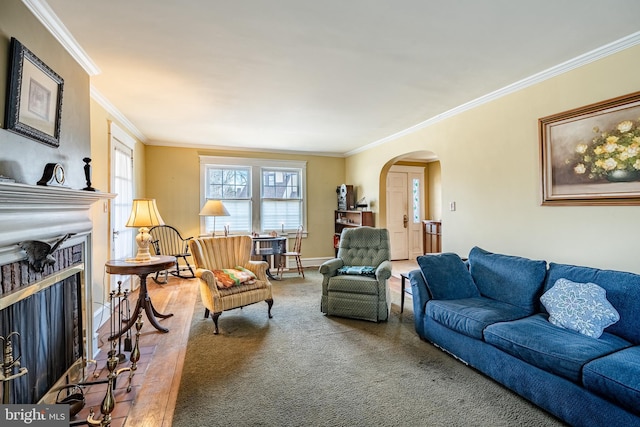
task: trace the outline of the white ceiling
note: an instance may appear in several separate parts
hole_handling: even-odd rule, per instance
[[[457,107],[631,35],[636,44],[640,27],[640,0],[547,0],[527,1],[505,0],[179,0],[22,0],[27,4],[51,8],[100,72],[91,78],[93,88],[127,119],[133,129],[147,144],[302,152],[332,155],[351,154]]]

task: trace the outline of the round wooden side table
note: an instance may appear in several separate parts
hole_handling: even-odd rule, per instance
[[[118,260],[110,260],[105,263],[106,272],[110,274],[125,275],[137,275],[140,279],[140,285],[138,299],[134,310],[124,327],[120,331],[109,337],[109,340],[115,340],[131,328],[136,322],[140,311],[144,309],[144,311],[151,324],[160,332],[169,332],[169,330],[159,324],[156,317],[163,318],[167,318],[173,316],[173,314],[161,314],[154,308],[148,293],[146,281],[148,275],[155,272],[165,270],[174,266],[176,262],[176,258],[172,256],[155,256],[151,261],[143,262],[133,262],[122,259]]]

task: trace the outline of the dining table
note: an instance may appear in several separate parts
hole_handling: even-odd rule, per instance
[[[267,262],[268,266],[266,272],[267,276],[272,280],[280,280],[273,275],[270,270],[272,265],[277,266],[281,261],[280,255],[286,253],[286,244],[287,238],[284,236],[260,235],[256,236],[252,236],[253,243],[251,256],[258,256],[262,257],[262,260]]]

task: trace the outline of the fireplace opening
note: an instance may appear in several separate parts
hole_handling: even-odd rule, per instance
[[[9,403],[37,403],[60,378],[64,376],[77,361],[83,358],[80,274],[76,273],[0,311],[0,335],[7,337],[11,332],[18,332],[20,337],[13,336],[14,357],[21,357],[20,364],[28,369],[28,373],[10,382]]]

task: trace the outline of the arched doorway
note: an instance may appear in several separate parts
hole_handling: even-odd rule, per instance
[[[404,154],[392,159],[384,166],[380,176],[380,196],[379,219],[380,224],[389,230],[391,241],[391,260],[413,259],[424,252],[424,229],[423,220],[441,218],[441,196],[440,163],[436,154],[429,151],[421,151]]]

